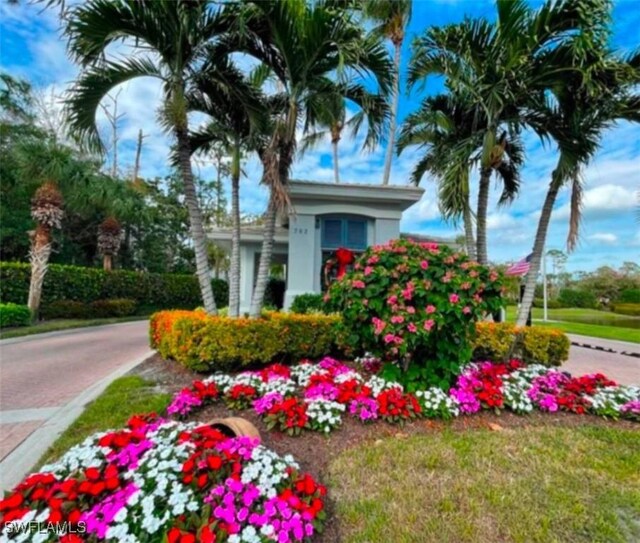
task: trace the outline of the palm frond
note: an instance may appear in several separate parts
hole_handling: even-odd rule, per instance
[[[140,77],[151,77],[166,81],[163,72],[151,59],[137,59],[131,58],[116,62],[105,62],[97,66],[91,66],[85,70],[71,88],[65,102],[65,108],[70,134],[81,142],[86,144],[92,149],[99,151],[103,150],[96,124],[96,115],[101,100],[117,86],[132,79]]]

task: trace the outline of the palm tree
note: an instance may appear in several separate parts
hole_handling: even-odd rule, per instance
[[[264,236],[257,278],[253,294],[250,313],[252,317],[260,317],[271,261],[277,213],[290,207],[287,186],[290,169],[296,150],[296,127],[317,125],[320,112],[328,98],[337,95],[361,104],[368,121],[367,141],[372,143],[378,140],[385,120],[376,106],[365,97],[369,94],[363,85],[354,81],[357,74],[374,76],[383,95],[389,92],[393,67],[381,42],[373,36],[367,36],[347,11],[337,11],[333,2],[308,3],[303,0],[291,0],[286,2],[244,2],[241,7],[242,33],[230,38],[227,46],[232,50],[240,49],[258,59],[270,69],[276,82],[277,93],[273,101],[279,105],[272,118],[272,130],[268,140],[258,153],[263,166],[263,182],[270,188],[270,195],[264,219]]]
[[[538,223],[529,270],[525,280],[525,290],[518,314],[517,325],[524,326],[531,308],[549,223],[559,191],[567,185],[571,189],[569,231],[567,242],[569,251],[574,248],[578,238],[583,190],[582,173],[598,149],[605,131],[619,120],[640,122],[640,95],[637,90],[640,83],[640,53],[625,60],[612,56],[606,48],[605,41],[587,30],[580,36],[564,52],[565,61],[576,68],[566,75],[562,85],[557,85],[552,90],[553,96],[539,94],[532,103],[528,120],[532,127],[544,138],[552,138],[558,148],[558,161],[553,171]]]
[[[354,138],[359,131],[365,118],[364,109],[347,119],[347,109],[344,97],[337,95],[328,97],[318,110],[315,126],[311,127],[305,127],[306,134],[301,143],[300,153],[305,153],[329,136],[332,148],[332,159],[334,174],[334,181],[340,184],[338,145],[342,137],[343,130],[347,127],[351,128],[351,134]],[[365,107],[372,108],[377,108],[381,111],[375,113],[377,117],[385,117],[388,108],[386,102],[381,96],[367,93],[361,96],[366,102]],[[365,147],[370,143],[365,142]]]
[[[210,68],[206,65],[197,77],[195,86],[189,96],[190,109],[207,114],[212,119],[208,124],[191,135],[191,151],[210,151],[214,145],[222,146],[230,156],[232,239],[231,244],[229,298],[229,316],[235,317],[239,316],[240,298],[240,213],[239,197],[241,170],[241,160],[243,152],[257,149],[267,129],[268,113],[264,98],[253,80],[244,78],[242,74],[230,65],[225,68],[227,83],[236,89],[236,96],[232,99],[220,91],[215,75],[208,72]]]
[[[42,293],[42,289],[53,245],[53,231],[61,228],[64,215],[64,200],[61,188],[66,191],[87,194],[82,190],[89,184],[93,174],[94,164],[78,159],[72,149],[63,146],[46,137],[42,139],[28,137],[17,146],[14,156],[18,177],[28,185],[36,185],[31,202],[31,216],[37,226],[30,233],[30,252],[31,274],[28,303],[33,319],[37,321]]]
[[[473,218],[470,201],[469,169],[479,161],[483,134],[486,124],[482,113],[464,96],[449,94],[442,94],[425,99],[418,110],[407,117],[403,125],[398,142],[399,154],[411,144],[426,148],[424,154],[417,163],[412,174],[412,180],[417,186],[426,173],[432,174],[438,184],[439,207],[445,219],[458,219],[462,216],[467,252],[472,259],[476,259],[476,251]],[[506,204],[514,199],[519,189],[519,171],[523,160],[524,150],[519,136],[516,132],[509,135],[505,132],[504,137],[505,154],[495,172],[504,184],[499,204]]]
[[[389,125],[389,133],[386,151],[382,184],[387,185],[389,181],[394,150],[400,89],[400,72],[401,52],[407,27],[410,21],[412,13],[412,0],[365,0],[363,12],[366,17],[378,23],[372,31],[374,34],[390,40],[394,48],[394,67],[392,87],[392,100]]]
[[[66,33],[69,38],[69,52],[82,66],[82,71],[67,100],[67,112],[72,133],[94,148],[102,148],[95,121],[96,113],[102,99],[118,85],[139,77],[150,77],[161,81],[163,86],[163,123],[175,138],[196,260],[196,268],[205,309],[208,313],[215,314],[217,310],[211,284],[211,277],[207,258],[206,241],[202,213],[198,202],[190,158],[191,154],[189,139],[186,95],[201,64],[207,57],[212,41],[221,36],[229,26],[223,10],[213,9],[209,3],[184,0],[124,0],[120,2],[91,0],[70,8],[67,18]],[[133,53],[127,58],[114,60],[105,59],[110,44],[124,42],[132,46]],[[233,96],[234,89],[225,86],[221,77],[219,91]]]
[[[409,70],[409,84],[413,85],[434,74],[445,75],[447,88],[454,93],[467,95],[482,113],[485,119],[480,160],[480,176],[477,214],[477,256],[480,263],[488,263],[486,221],[491,174],[503,166],[507,143],[505,132],[516,132],[523,125],[522,110],[532,94],[561,81],[566,67],[554,65],[553,53],[582,26],[589,24],[591,13],[608,0],[548,0],[537,10],[530,8],[524,0],[497,0],[497,21],[493,23],[481,18],[439,28],[431,27],[414,43],[412,59]],[[536,61],[545,57],[546,63]]]

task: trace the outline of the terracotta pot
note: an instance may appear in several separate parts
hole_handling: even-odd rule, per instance
[[[231,437],[236,437],[243,436],[260,438],[259,432],[255,426],[252,423],[245,419],[240,417],[229,417],[227,418],[220,418],[212,419],[208,424],[222,432],[225,435]]]

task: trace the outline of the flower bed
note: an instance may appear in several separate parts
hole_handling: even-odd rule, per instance
[[[281,457],[248,437],[229,438],[208,426],[174,422],[149,415],[132,418],[124,430],[95,435],[69,450],[60,460],[29,476],[0,502],[0,538],[4,541],[60,541],[64,543],[103,540],[126,542],[161,541],[170,543],[255,542],[271,541],[288,542],[308,540],[323,524],[326,489],[307,474],[302,474],[291,456]],[[44,527],[53,522],[66,533],[59,538],[52,531],[30,532],[34,522]]]
[[[468,365],[448,393],[437,387],[406,394],[399,383],[387,381],[366,370],[358,371],[327,356],[317,364],[306,362],[290,367],[275,364],[259,371],[247,371],[235,375],[217,373],[184,389],[174,397],[168,413],[184,417],[198,408],[221,400],[231,409],[252,408],[264,421],[268,429],[277,429],[291,435],[299,435],[303,430],[329,432],[339,427],[344,416],[351,416],[364,423],[380,419],[393,423],[400,423],[420,417],[447,418],[476,413],[482,409],[502,410],[507,409],[520,414],[529,413],[535,409],[545,412],[565,411],[581,414],[589,413],[607,417],[640,420],[640,388],[619,385],[600,374],[573,377],[566,373],[540,365],[528,365],[516,360],[505,363],[480,362]],[[371,356],[358,360],[361,366],[376,370],[380,367]]]

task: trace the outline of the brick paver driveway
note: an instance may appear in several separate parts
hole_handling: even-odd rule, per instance
[[[6,470],[15,470],[14,464],[8,465],[7,461],[12,459],[10,453],[32,434],[62,415],[62,409],[71,404],[98,384],[104,383],[135,361],[149,354],[147,320],[128,323],[96,327],[32,336],[0,342],[0,460],[8,460],[0,463],[3,479],[7,477]]]

